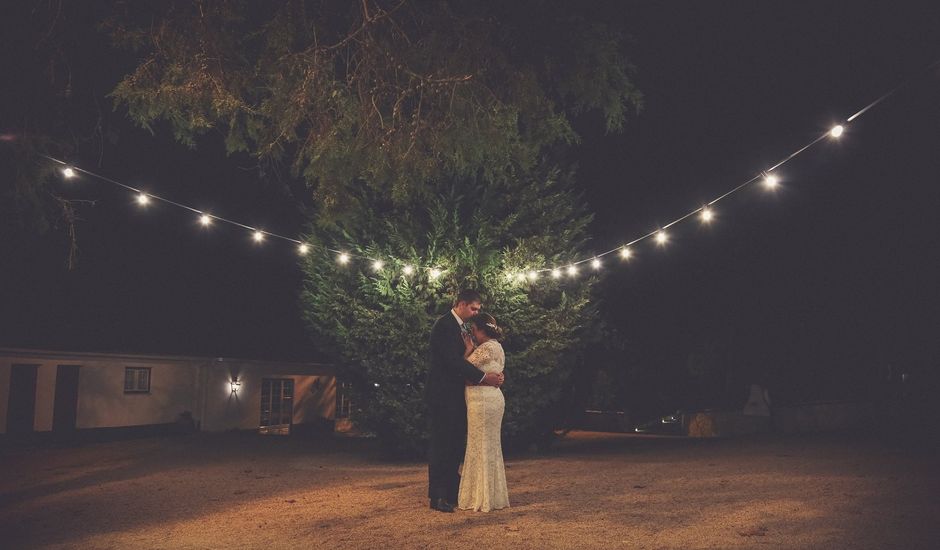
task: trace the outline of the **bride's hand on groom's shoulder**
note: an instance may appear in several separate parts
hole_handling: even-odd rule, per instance
[[[462,338],[465,346],[465,355],[469,355],[475,348],[474,344],[470,335],[466,333],[461,333]]]

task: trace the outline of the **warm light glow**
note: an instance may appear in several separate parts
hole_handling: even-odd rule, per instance
[[[626,260],[632,257],[632,251],[627,247],[623,247],[620,251],[620,255],[622,259]]]
[[[384,266],[384,262],[381,260],[375,260],[372,265],[373,269],[373,270],[377,272],[382,270]]]
[[[665,230],[659,230],[655,235],[655,239],[658,245],[665,245],[668,241],[668,235]]]
[[[840,137],[843,133],[845,128],[841,125],[835,125],[830,131],[830,136],[836,138]]]
[[[591,263],[593,269],[598,270],[601,266],[601,262],[599,258],[594,258]]]
[[[211,218],[209,215],[205,214],[201,214],[200,218],[200,222],[202,226],[209,226],[211,223]]]
[[[567,274],[572,277],[576,276],[578,272],[577,266],[572,264],[573,265],[568,266],[567,270]]]
[[[529,280],[531,281],[535,281],[538,277],[538,272],[533,270],[529,271],[527,275]]]
[[[349,255],[345,253],[340,253],[340,254],[337,259],[339,263],[344,265],[348,263],[350,259]]]
[[[714,216],[712,210],[708,207],[703,207],[700,214],[701,221],[704,223],[708,223],[712,221]]]
[[[309,245],[305,243],[301,243],[298,247],[298,253],[301,255],[306,255],[309,251]]]
[[[253,235],[253,240],[257,243],[261,243],[264,239],[264,234],[261,230],[256,230]]]
[[[137,197],[137,201],[139,205],[143,206],[148,204],[150,199],[149,198],[146,194],[142,193],[140,193]]]
[[[63,176],[67,179],[69,179],[73,178],[77,176],[77,174],[73,168],[69,167],[65,167],[62,171]]]
[[[436,268],[432,268],[429,273],[429,276],[432,280],[437,278],[442,274],[441,270]]]
[[[772,190],[776,188],[779,184],[779,180],[776,175],[771,174],[767,174],[764,180],[764,184],[766,188]]]
[[[403,268],[403,274],[405,275],[409,275],[413,274],[414,270],[414,268],[410,265],[405,265]]]
[[[551,270],[551,276],[556,279],[560,278],[561,276],[561,271],[557,268],[555,268]]]

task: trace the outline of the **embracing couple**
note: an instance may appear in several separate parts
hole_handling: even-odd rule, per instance
[[[433,326],[430,338],[431,358],[426,391],[430,420],[429,477],[430,508],[442,512],[453,512],[455,508],[488,512],[509,506],[500,435],[505,402],[500,387],[504,380],[503,372],[505,357],[499,340],[503,334],[493,317],[481,312],[482,298],[475,290],[463,290],[457,296],[452,310],[439,318]],[[462,458],[463,462],[462,476],[458,471]]]

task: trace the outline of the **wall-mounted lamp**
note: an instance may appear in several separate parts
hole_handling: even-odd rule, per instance
[[[241,385],[241,384],[238,380],[238,376],[233,376],[230,383],[231,385],[231,390],[233,394],[237,392]]]

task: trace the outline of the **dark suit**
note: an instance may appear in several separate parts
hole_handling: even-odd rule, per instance
[[[437,319],[432,329],[430,340],[430,365],[425,391],[425,396],[429,409],[430,424],[429,473],[429,499],[445,498],[452,504],[456,504],[460,478],[458,468],[465,452],[466,436],[466,407],[464,395],[465,382],[478,383],[485,374],[463,358],[465,348],[461,335],[461,328],[451,311]]]

